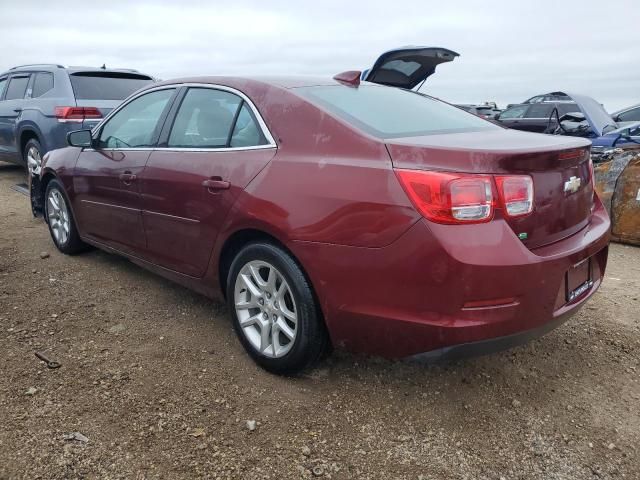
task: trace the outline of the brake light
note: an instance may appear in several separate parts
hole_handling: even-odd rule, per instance
[[[450,224],[479,223],[490,221],[493,215],[493,201],[491,177],[487,175],[478,175],[396,169],[395,171],[405,191],[414,205],[424,217],[437,223]]]
[[[55,108],[55,115],[59,122],[75,122],[80,123],[87,119],[98,119],[102,118],[102,114],[98,108],[94,107],[81,107],[61,106]]]
[[[505,211],[508,216],[512,217],[526,215],[532,212],[533,208],[533,181],[531,177],[526,175],[515,175],[511,176],[495,176],[498,193]]]

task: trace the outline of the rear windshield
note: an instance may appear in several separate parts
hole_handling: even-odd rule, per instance
[[[330,86],[303,87],[297,89],[303,96],[365,132],[382,139],[435,134],[499,129],[499,127],[465,111],[425,95],[398,88],[372,85],[360,85],[358,88],[336,85]]]
[[[72,85],[76,99],[91,100],[122,100],[137,90],[153,82],[151,78],[145,75],[109,72],[78,72],[70,75]]]

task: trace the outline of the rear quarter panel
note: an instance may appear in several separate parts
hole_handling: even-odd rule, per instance
[[[258,107],[268,121],[269,126],[279,145],[275,159],[250,183],[236,205],[238,218],[249,217],[269,224],[289,240],[331,243],[375,248],[390,244],[419,219],[393,172],[390,158],[383,142],[360,133],[289,91],[277,90],[262,99]]]

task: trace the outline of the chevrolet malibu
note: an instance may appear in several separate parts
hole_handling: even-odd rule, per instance
[[[385,357],[447,358],[511,346],[542,334],[563,322],[592,296],[601,283],[607,261],[609,218],[594,191],[588,140],[563,136],[550,136],[507,130],[438,100],[413,91],[361,81],[359,72],[346,72],[331,79],[202,77],[156,83],[132,95],[93,129],[69,133],[67,148],[49,152],[31,186],[33,212],[42,212],[58,250],[73,255],[90,245],[124,256],[142,266],[208,296],[225,298],[240,342],[255,361],[269,371],[286,374],[310,367],[332,346]]]

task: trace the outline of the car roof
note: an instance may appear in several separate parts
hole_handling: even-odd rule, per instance
[[[634,109],[640,107],[640,103],[637,104],[633,105],[632,105],[619,110],[612,113],[612,115],[615,115],[626,112],[626,111]]]
[[[249,77],[241,76],[199,76],[197,77],[188,77],[165,80],[153,85],[154,87],[166,85],[196,83],[201,84],[207,84],[227,86],[241,90],[248,87],[268,86],[286,89],[314,86],[319,86],[340,85],[340,82],[328,77],[316,76],[253,76]]]
[[[71,74],[79,72],[96,72],[119,73],[128,73],[142,75],[152,78],[151,76],[134,69],[123,69],[125,68],[117,69],[96,67],[84,66],[70,66],[66,67],[59,64],[27,64],[25,65],[15,66],[2,74],[7,74],[15,72],[28,72],[36,70],[45,71],[49,71],[59,69],[63,69]]]

